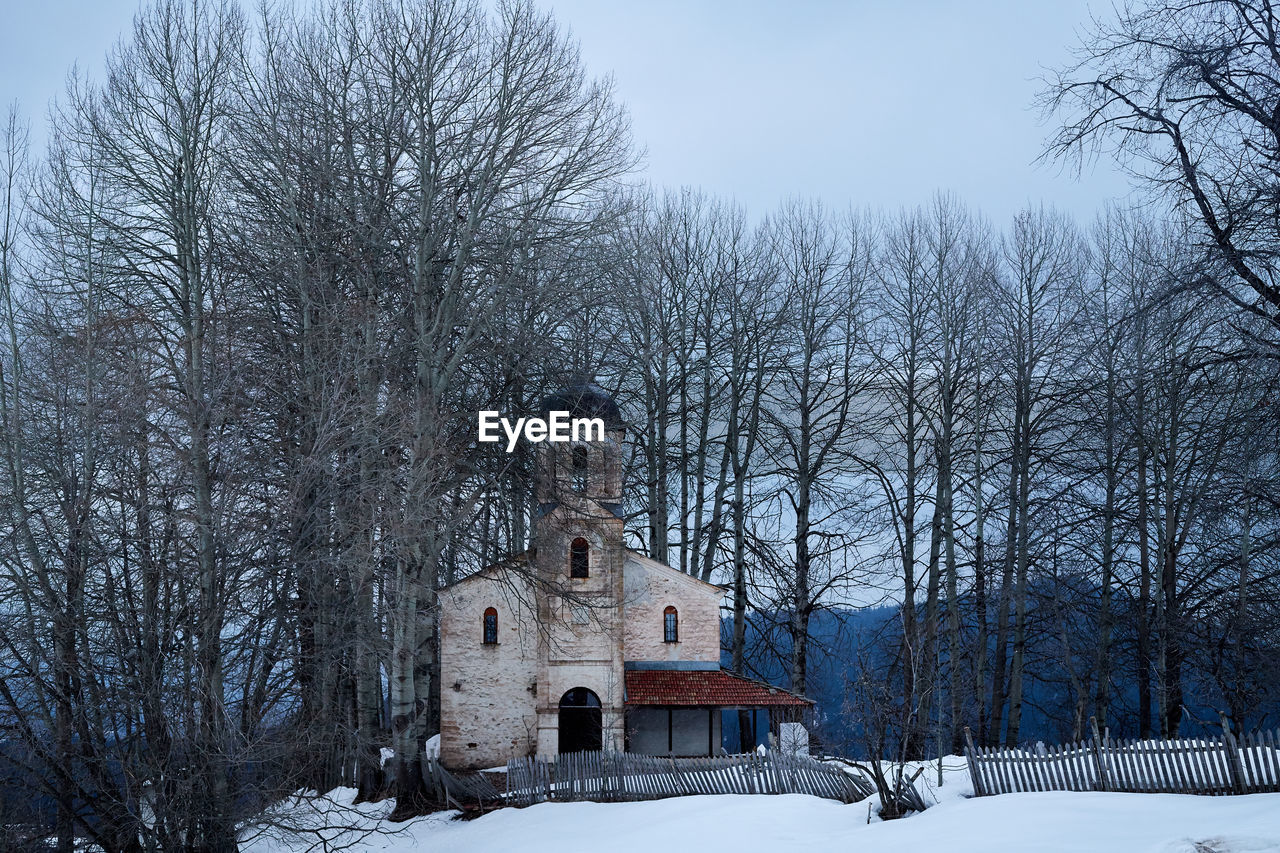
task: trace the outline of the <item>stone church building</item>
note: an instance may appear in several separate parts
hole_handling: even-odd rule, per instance
[[[757,730],[747,737],[757,743],[782,716],[792,720],[811,702],[786,691],[720,670],[720,602],[726,591],[624,547],[622,456],[624,424],[615,401],[595,385],[580,385],[546,398],[541,411],[568,411],[571,417],[601,418],[606,426],[604,441],[537,444],[536,511],[530,549],[512,559],[485,569],[440,590],[441,760],[445,766],[464,769],[498,766],[515,757],[595,750],[686,756],[720,754],[723,711],[750,711],[738,717]]]

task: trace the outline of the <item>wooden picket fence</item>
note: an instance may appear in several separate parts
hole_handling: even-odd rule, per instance
[[[785,755],[775,752],[703,758],[679,758],[622,753],[583,752],[559,755],[555,761],[532,758],[512,759],[507,766],[507,803],[522,806],[545,801],[595,801],[599,802],[649,800],[695,794],[766,794],[803,793],[851,804],[876,792],[870,781],[806,757]]]
[[[431,757],[422,762],[422,775],[428,790],[440,806],[459,810],[488,809],[503,806],[503,794],[482,773],[449,771]]]
[[[1100,736],[1094,723],[1092,739],[1064,745],[1013,749],[975,747],[966,728],[968,766],[977,797],[1016,792],[1069,791],[1101,791],[1225,795],[1280,791],[1280,732],[1265,732],[1235,736],[1225,727],[1221,736],[1176,739],[1120,740]]]

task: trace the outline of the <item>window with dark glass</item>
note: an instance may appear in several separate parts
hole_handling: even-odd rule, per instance
[[[589,461],[587,448],[582,446],[575,446],[572,452],[573,482],[575,490],[581,492],[586,491],[588,483]]]
[[[589,578],[589,544],[584,538],[574,538],[570,546],[570,578]]]
[[[498,640],[498,616],[495,608],[489,607],[484,611],[483,618],[483,644],[497,644]]]
[[[678,614],[677,609],[673,606],[667,606],[664,611],[664,642],[671,643],[678,642]]]

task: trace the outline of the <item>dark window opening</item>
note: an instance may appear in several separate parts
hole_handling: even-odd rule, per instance
[[[574,538],[570,546],[570,578],[589,578],[589,544],[584,538]]]
[[[580,492],[585,492],[588,484],[589,463],[587,447],[581,446],[575,446],[572,452],[573,482],[574,489]]]
[[[678,614],[677,609],[673,606],[667,606],[664,611],[664,642],[671,643],[679,642],[678,633]]]
[[[490,607],[484,611],[483,620],[483,644],[497,644],[498,640],[498,618],[496,608]]]

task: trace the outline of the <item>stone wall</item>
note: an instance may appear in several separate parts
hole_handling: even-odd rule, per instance
[[[626,557],[624,596],[624,658],[629,661],[701,661],[718,662],[720,657],[720,603],[725,592],[720,588],[707,584],[637,553],[628,551]],[[669,605],[678,608],[679,642],[669,644],[664,641],[664,610]]]
[[[536,682],[538,636],[529,606],[531,591],[513,572],[502,580],[501,570],[491,570],[440,592],[441,668],[441,760],[446,766],[463,769],[503,766],[510,758],[533,755],[537,739],[536,694],[530,689]],[[483,613],[490,606],[498,611],[498,644],[483,644]]]
[[[535,522],[536,567],[547,591],[539,597],[540,651],[538,666],[538,755],[551,756],[558,751],[559,702],[566,690],[584,686],[596,694],[602,705],[603,742],[606,749],[623,749],[622,610],[619,604],[623,592],[622,520],[593,501],[578,498],[561,503]],[[589,578],[569,577],[569,543],[580,536],[589,542]]]
[[[716,662],[719,658],[719,607],[723,591],[624,548],[620,504],[622,496],[621,430],[612,430],[603,441],[586,446],[589,475],[585,483],[575,478],[572,446],[539,445],[536,512],[528,561],[519,568],[537,578],[537,594],[527,574],[495,566],[440,592],[442,763],[460,769],[502,765],[513,757],[558,752],[559,701],[566,691],[579,686],[593,691],[601,701],[604,748],[618,751],[624,748],[624,660],[650,661],[669,660]],[[569,543],[580,536],[590,544],[590,577],[569,578]],[[489,606],[498,610],[499,643],[483,644],[483,613]],[[679,610],[679,642],[664,643],[664,609],[672,605]],[[714,733],[691,718],[676,729],[688,735],[681,747],[692,750],[695,728],[699,742]]]
[[[558,702],[565,692],[578,686],[590,689],[601,699],[605,747],[623,749],[623,661],[719,661],[719,606],[723,591],[617,545],[616,519],[565,514],[562,508],[543,524],[538,570],[549,575],[564,573],[559,582],[568,595],[544,594],[537,596],[542,628],[533,617],[533,589],[518,573],[494,568],[441,591],[441,751],[445,765],[462,769],[504,765],[509,758],[535,754],[553,756],[558,748]],[[568,579],[566,542],[571,532],[592,542],[590,579]],[[499,643],[483,644],[483,613],[488,606],[498,610]],[[676,606],[679,616],[679,642],[665,643],[663,615],[667,605]],[[596,599],[603,607],[582,606],[582,600]],[[610,605],[620,593],[624,607]]]

